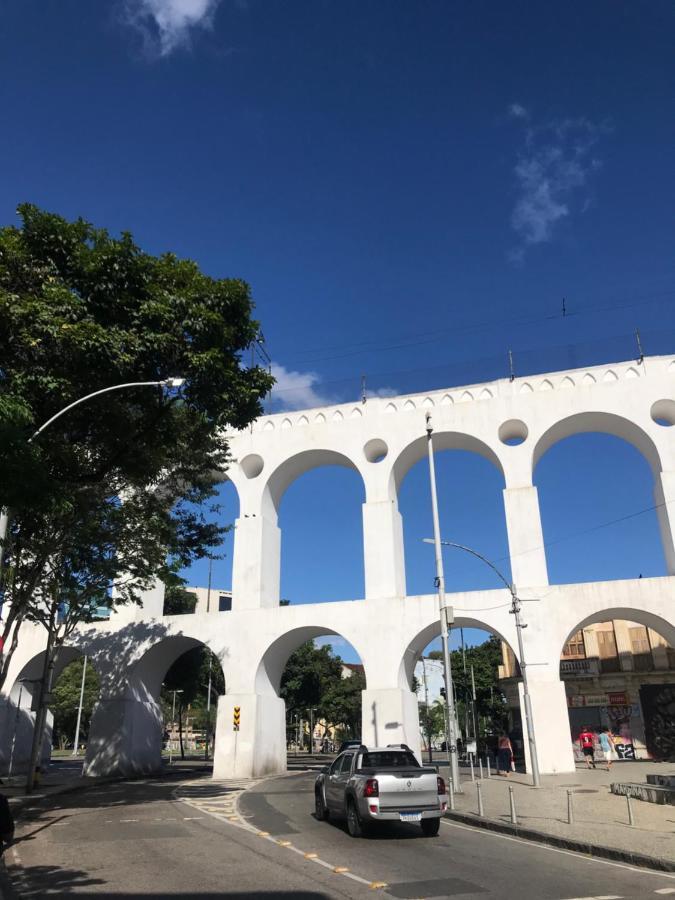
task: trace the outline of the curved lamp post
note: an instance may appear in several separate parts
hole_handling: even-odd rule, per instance
[[[456,542],[441,540],[439,544],[464,551],[474,556],[490,567],[510,592],[512,600],[511,612],[515,617],[521,671],[523,679],[523,698],[525,710],[526,729],[531,759],[533,783],[534,787],[540,787],[540,776],[536,743],[532,721],[532,711],[527,676],[527,665],[525,661],[522,633],[522,629],[528,626],[522,622],[520,614],[520,600],[517,595],[515,585],[509,582],[497,567],[489,560],[474,549]],[[434,540],[425,538],[423,542],[435,544]]]

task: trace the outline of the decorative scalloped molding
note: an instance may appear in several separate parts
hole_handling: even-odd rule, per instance
[[[486,400],[493,399],[493,395],[491,391],[487,388],[483,388],[479,396],[479,400]]]
[[[426,397],[421,405],[426,408],[433,407],[435,406],[434,401],[430,398],[432,397]]]
[[[618,382],[618,377],[616,373],[612,370],[607,370],[603,376],[603,382],[607,383],[611,383]]]
[[[553,391],[553,384],[549,379],[545,379],[539,384],[538,389],[541,391]]]
[[[532,393],[533,389],[532,385],[528,382],[525,382],[520,386],[519,393],[523,394],[528,393]]]
[[[275,427],[274,422],[270,420],[268,420],[263,427],[263,431],[274,431]]]
[[[443,405],[453,405],[454,403],[453,397],[450,394],[446,393],[443,397],[441,403]]]
[[[389,402],[385,407],[385,412],[388,413],[394,413],[398,410],[395,404],[391,402]]]
[[[473,401],[474,398],[472,393],[466,389],[459,398],[459,402],[468,402]]]
[[[416,407],[415,403],[410,399],[409,399],[407,400],[406,400],[403,406],[403,410],[406,411],[414,410]]]
[[[283,418],[281,425],[281,429],[288,429],[292,427],[292,423],[290,419],[289,418],[285,418],[284,420]]]
[[[590,373],[586,372],[582,380],[582,385],[588,385],[595,384],[596,380],[594,376]]]
[[[306,415],[302,415],[298,420],[297,425],[300,426],[305,426],[309,424],[309,420],[307,416]]]

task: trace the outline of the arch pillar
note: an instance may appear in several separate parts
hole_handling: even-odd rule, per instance
[[[281,532],[276,522],[271,520],[264,512],[251,515],[241,515],[235,522],[233,572],[232,580],[233,610],[279,607],[280,589]]]
[[[94,707],[83,769],[83,775],[91,777],[150,774],[162,769],[161,757],[163,728],[161,710],[158,703],[152,698],[141,700],[124,696],[101,698]]]
[[[575,762],[570,733],[568,709],[564,683],[558,679],[551,681],[538,681],[530,677],[531,668],[528,673],[528,684],[532,713],[532,725],[536,743],[540,774],[571,773],[575,771]],[[523,684],[521,680],[518,686],[519,692],[526,771],[532,772],[529,743],[526,731],[524,693]]]
[[[362,690],[362,720],[361,741],[368,746],[384,746],[395,743],[406,743],[421,762],[421,741],[417,695],[410,690],[399,688],[381,688]]]
[[[656,509],[668,574],[675,575],[675,470],[662,471],[655,475],[654,494]]]
[[[214,779],[261,777],[267,775],[286,773],[286,717],[284,700],[273,694],[239,693],[220,696],[218,700],[213,767]],[[234,706],[240,707],[240,722],[238,730],[234,730]]]
[[[512,581],[517,585],[538,586],[549,585],[548,575],[537,487],[531,485],[520,487],[507,487],[503,492]]]
[[[395,500],[369,500],[363,504],[363,540],[365,579],[365,599],[375,599],[398,597],[406,597],[403,530],[402,518]]]

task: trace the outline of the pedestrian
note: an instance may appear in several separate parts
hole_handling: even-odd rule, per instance
[[[12,842],[14,835],[14,821],[10,807],[7,798],[4,794],[0,794],[0,858],[6,846]]]
[[[579,742],[581,750],[586,760],[587,769],[596,768],[594,757],[594,737],[593,733],[589,731],[588,726],[584,726],[579,735]]]
[[[612,764],[612,758],[613,736],[609,728],[603,727],[599,736],[600,747],[606,762],[607,770],[608,772]]]
[[[500,776],[508,777],[512,766],[513,751],[511,742],[508,736],[503,731],[499,737],[498,741],[497,764],[497,769]]]

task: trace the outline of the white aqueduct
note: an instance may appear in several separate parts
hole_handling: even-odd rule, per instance
[[[85,764],[87,774],[151,772],[161,765],[162,726],[158,701],[161,682],[170,665],[186,650],[203,643],[220,659],[228,692],[218,700],[214,777],[254,776],[286,770],[285,707],[277,692],[288,655],[306,640],[325,634],[344,636],[361,656],[367,682],[363,694],[362,739],[374,745],[402,740],[419,751],[418,709],[410,678],[421,651],[439,633],[437,596],[407,596],[398,490],[405,473],[426,453],[425,413],[432,412],[435,449],[463,449],[483,455],[501,472],[512,577],[521,596],[540,599],[524,606],[529,627],[524,631],[532,704],[542,773],[574,771],[564,686],[559,677],[559,654],[570,633],[593,622],[624,618],[656,629],[675,647],[675,428],[675,357],[651,357],[643,360],[407,396],[371,399],[365,404],[349,404],[260,418],[250,430],[229,437],[233,462],[228,474],[238,493],[241,511],[235,527],[232,612],[221,615],[162,616],[162,589],[147,593],[143,607],[121,608],[108,622],[83,627],[58,661],[59,669],[84,652],[90,657],[101,678],[101,695],[93,716]],[[549,585],[534,469],[549,447],[571,434],[594,431],[612,434],[633,444],[650,463],[668,577]],[[284,491],[303,472],[330,463],[355,469],[364,483],[363,523],[365,598],[355,601],[279,607],[281,532],[276,517]],[[15,767],[27,758],[32,725],[30,679],[41,675],[44,631],[31,626],[23,629],[0,706],[0,763],[6,767],[13,742]],[[505,589],[449,595],[459,625],[486,629],[518,647]],[[241,706],[241,731],[232,730],[232,709]]]

